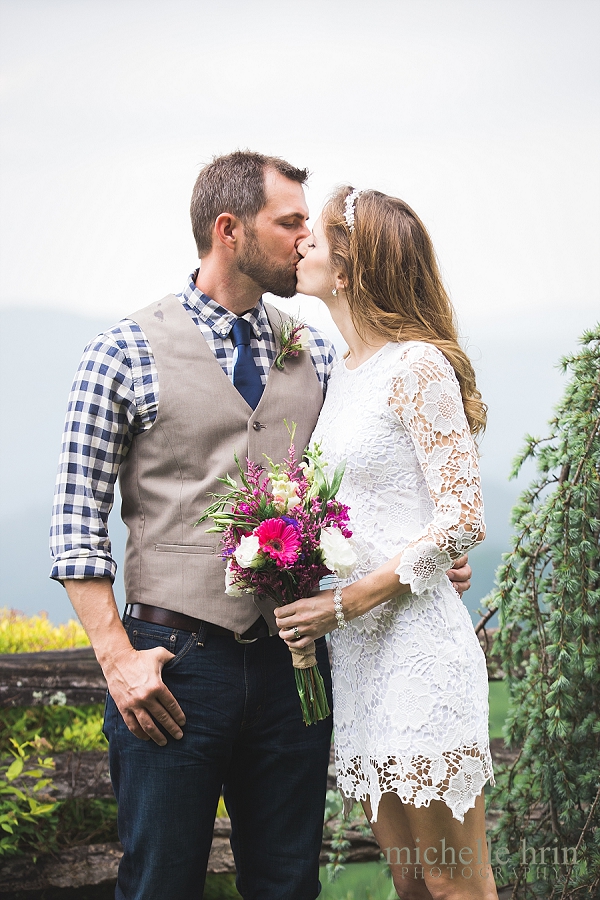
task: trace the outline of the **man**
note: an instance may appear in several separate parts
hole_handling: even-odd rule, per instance
[[[222,788],[232,825],[232,841],[241,896],[266,900],[309,900],[319,894],[318,865],[331,730],[331,720],[304,727],[289,654],[283,641],[269,638],[269,626],[250,597],[232,598],[225,595],[218,537],[193,526],[219,486],[218,478],[232,468],[234,451],[259,463],[264,452],[274,459],[284,457],[289,439],[283,420],[297,422],[296,449],[306,445],[318,416],[334,355],[330,342],[312,328],[309,351],[287,358],[283,371],[274,366],[283,316],[261,300],[265,290],[287,298],[295,293],[298,244],[309,234],[303,186],[308,174],[279,159],[245,151],[214,159],[197,177],[190,211],[201,264],[182,293],[145,307],[93,341],[85,351],[71,395],[57,485],[52,533],[53,577],[62,581],[91,641],[109,686],[105,720],[112,779],[119,808],[119,832],[124,849],[116,892],[118,900],[188,900],[201,897],[218,799]],[[106,526],[117,474],[121,485],[123,517],[129,530],[125,563],[126,611],[121,623],[111,590],[115,570]],[[317,646],[320,668],[331,691],[324,640]],[[464,569],[453,576],[466,579],[470,571]]]

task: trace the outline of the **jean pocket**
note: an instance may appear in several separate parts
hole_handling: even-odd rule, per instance
[[[163,668],[171,668],[181,660],[195,644],[196,636],[192,633],[169,628],[164,626],[132,621],[129,630],[129,638],[134,649],[139,651],[153,649],[160,646],[172,653],[173,657],[166,662]]]
[[[178,635],[178,631],[162,626],[155,626],[144,623],[132,623],[129,630],[129,635],[130,641],[134,649],[139,651],[153,649],[157,647],[162,647],[175,654]]]
[[[177,646],[175,654],[173,658],[167,661],[163,668],[164,670],[171,669],[180,662],[197,643],[197,635],[187,633],[180,633],[179,636],[181,639],[181,647]]]

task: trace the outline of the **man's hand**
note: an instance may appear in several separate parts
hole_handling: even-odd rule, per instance
[[[468,556],[464,555],[455,561],[453,567],[446,573],[453,585],[455,589],[460,596],[471,587],[472,570],[468,562]]]
[[[148,650],[136,651],[131,645],[119,617],[110,580],[106,578],[65,580],[64,586],[92,645],[105,676],[110,694],[129,729],[135,736],[143,740],[152,740],[160,746],[166,745],[167,739],[158,727],[156,721],[174,738],[179,739],[183,736],[182,727],[185,723],[185,716],[177,701],[162,680],[162,668],[174,655],[165,648],[158,647]]]
[[[155,722],[157,722],[176,739],[180,739],[183,735],[181,728],[185,723],[185,716],[175,698],[162,680],[162,668],[174,656],[167,649],[159,647],[153,649],[137,651],[130,646],[104,665],[104,672],[110,693],[128,728],[137,737],[143,740],[152,740],[160,746],[166,745],[167,740]]]

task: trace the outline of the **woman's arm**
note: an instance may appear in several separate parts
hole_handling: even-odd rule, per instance
[[[450,364],[435,347],[422,343],[411,346],[403,361],[401,372],[394,378],[388,404],[411,439],[425,478],[434,509],[432,520],[402,551],[370,574],[346,587],[343,592],[344,615],[347,620],[364,614],[383,602],[408,591],[418,595],[438,583],[455,560],[485,536],[477,454],[464,411],[459,385]],[[281,637],[300,647],[336,627],[332,591],[324,591],[313,597],[300,600],[276,611],[278,625],[282,630]],[[294,626],[304,638],[294,642]]]
[[[327,590],[276,610],[277,624],[281,631],[280,636],[289,643],[301,648],[338,627],[333,604],[333,590]],[[399,560],[399,555],[373,572],[372,576],[378,575],[377,582],[372,583],[372,593],[369,589],[368,581],[371,575],[344,588],[343,593],[343,603],[345,618],[349,621],[359,615],[363,614],[388,599],[408,591],[408,585],[399,585],[397,573],[388,570]],[[469,589],[472,572],[466,555],[456,560],[452,569],[447,573],[459,595]],[[298,627],[301,634],[306,634],[306,639],[298,642],[294,640],[293,626]]]
[[[484,539],[485,531],[477,451],[468,425],[456,376],[450,364],[439,350],[430,344],[420,343],[411,346],[406,355],[403,368],[393,381],[389,402],[391,408],[411,439],[434,507],[432,521],[402,550],[396,570],[401,582],[409,585],[412,592],[418,594],[436,585],[457,558]]]

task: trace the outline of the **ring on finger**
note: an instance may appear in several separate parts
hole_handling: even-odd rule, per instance
[[[301,635],[297,626],[293,626],[292,631],[293,629],[294,636],[294,640],[298,641],[301,637]]]

